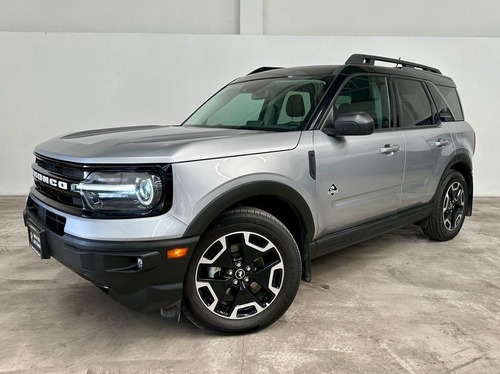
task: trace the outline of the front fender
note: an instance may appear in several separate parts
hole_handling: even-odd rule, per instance
[[[283,183],[274,181],[256,181],[242,184],[231,189],[225,192],[216,199],[215,199],[198,213],[189,225],[184,234],[185,237],[200,235],[204,232],[215,218],[230,207],[241,201],[252,197],[261,196],[271,196],[279,198],[287,203],[297,211],[306,229],[309,238],[313,238],[315,229],[313,216],[307,203],[300,193],[291,187]]]

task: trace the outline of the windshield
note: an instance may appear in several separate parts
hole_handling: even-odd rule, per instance
[[[333,77],[329,76],[321,79],[289,79],[291,78],[257,80],[232,84],[228,85],[216,94],[203,105],[189,118],[185,121],[184,125],[255,130],[280,131],[294,131],[303,129],[323,95],[328,85]]]

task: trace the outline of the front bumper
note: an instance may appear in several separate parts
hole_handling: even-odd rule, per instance
[[[116,300],[132,309],[140,311],[153,311],[173,304],[181,299],[184,276],[192,253],[198,241],[199,237],[176,239],[129,241],[111,241],[84,239],[73,236],[64,232],[63,223],[54,223],[53,217],[57,214],[40,206],[33,206],[28,198],[28,204],[23,213],[25,225],[31,224],[40,229],[44,232],[44,241],[47,253],[74,272],[98,286]],[[167,250],[181,247],[188,247],[188,253],[184,258],[167,259]]]

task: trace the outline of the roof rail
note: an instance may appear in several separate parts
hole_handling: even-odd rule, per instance
[[[390,58],[386,57],[369,55],[357,54],[352,54],[348,59],[345,64],[347,65],[352,64],[364,64],[375,65],[375,61],[379,61],[393,63],[401,65],[403,67],[417,68],[438,74],[442,74],[439,69],[428,66],[403,60]]]
[[[247,74],[248,75],[250,75],[266,71],[270,70],[279,69],[282,67],[268,67],[264,66],[256,69]]]

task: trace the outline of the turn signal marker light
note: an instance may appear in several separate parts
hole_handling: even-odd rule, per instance
[[[188,247],[184,247],[180,248],[177,248],[171,249],[167,251],[167,257],[168,259],[179,258],[186,256],[188,252]]]

